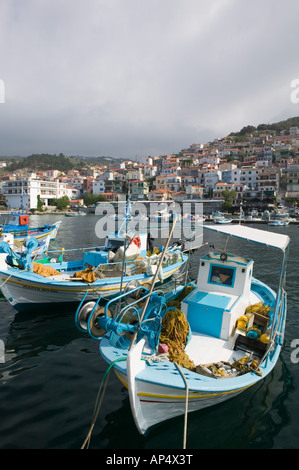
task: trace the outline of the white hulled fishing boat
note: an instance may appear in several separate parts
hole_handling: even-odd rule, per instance
[[[279,250],[282,254],[281,270],[279,275],[277,292],[253,276],[253,260],[223,251],[212,251],[200,259],[197,283],[178,286],[167,292],[155,288],[155,278],[149,288],[138,286],[109,301],[103,309],[97,301],[86,305],[83,300],[76,312],[76,326],[83,331],[88,331],[91,337],[99,340],[100,353],[109,366],[109,370],[113,368],[118,378],[128,389],[132,414],[138,429],[143,435],[153,426],[171,418],[214,405],[234,397],[263,379],[272,371],[279,357],[283,340],[286,317],[286,294],[284,289],[289,241],[288,236],[238,225],[216,226],[205,226],[207,229]]]

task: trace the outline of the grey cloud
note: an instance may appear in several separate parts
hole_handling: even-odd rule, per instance
[[[43,0],[29,0],[25,2],[2,0],[0,8],[0,49],[2,66],[0,76],[5,82],[6,100],[0,107],[0,155],[27,155],[38,151],[70,154],[103,155],[130,157],[176,152],[194,142],[204,142],[250,124],[256,125],[262,122],[272,122],[278,116],[283,119],[299,114],[294,104],[290,100],[290,82],[299,75],[294,45],[298,42],[297,21],[299,10],[298,1],[260,0],[213,0],[206,2],[199,0],[169,0],[145,2],[138,0]]]

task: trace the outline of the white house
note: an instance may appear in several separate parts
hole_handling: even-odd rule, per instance
[[[141,168],[135,168],[127,171],[126,175],[126,179],[129,180],[139,180],[143,181],[144,180],[144,176],[143,172]]]
[[[93,181],[93,191],[92,189],[93,194],[100,194],[105,192],[105,181],[106,180],[101,179]]]
[[[2,183],[1,192],[5,196],[7,205],[9,209],[14,209],[18,210],[22,209],[27,210],[37,208],[38,196],[39,196],[44,205],[48,206],[50,199],[58,199],[66,194],[69,198],[78,197],[79,193],[76,188],[71,188],[71,192],[66,183],[61,183],[58,181],[41,180],[28,178],[28,179],[23,178],[21,179],[6,181]]]
[[[207,170],[203,170],[199,171],[198,175],[198,179],[199,185],[207,188],[211,188],[214,189],[216,185],[220,180],[221,182],[221,171],[220,171],[216,169],[205,169]]]
[[[259,171],[257,167],[249,167],[247,168],[242,168],[240,172],[240,183],[245,185],[249,188],[251,189],[255,189],[257,188],[257,184],[258,176]]]
[[[158,169],[156,165],[152,165],[148,164],[150,165],[145,165],[144,170],[144,176],[147,178],[151,178],[156,176],[158,172]]]

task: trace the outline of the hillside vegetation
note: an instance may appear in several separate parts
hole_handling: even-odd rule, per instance
[[[251,125],[244,126],[239,132],[233,132],[229,135],[234,136],[232,135],[239,136],[243,136],[257,132],[261,132],[270,131],[274,132],[278,134],[282,131],[288,132],[291,127],[299,127],[299,117],[293,117],[286,120],[280,121],[276,123],[269,124],[260,124],[256,127]]]
[[[53,154],[33,154],[27,157],[14,157],[10,159],[2,157],[2,159],[7,161],[6,171],[12,172],[21,169],[27,169],[35,172],[39,171],[56,170],[63,172],[74,169],[79,170],[91,164],[96,165],[112,165],[118,163],[124,160],[110,157],[97,157],[93,158],[81,157],[68,157],[60,153],[59,155]]]

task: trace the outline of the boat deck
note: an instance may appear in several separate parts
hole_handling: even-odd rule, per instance
[[[243,351],[234,350],[234,341],[226,341],[219,338],[213,337],[206,335],[198,333],[192,333],[192,339],[188,345],[186,346],[185,350],[189,357],[196,365],[201,364],[212,363],[222,361],[228,362],[232,362],[236,359],[239,359],[245,355]]]

